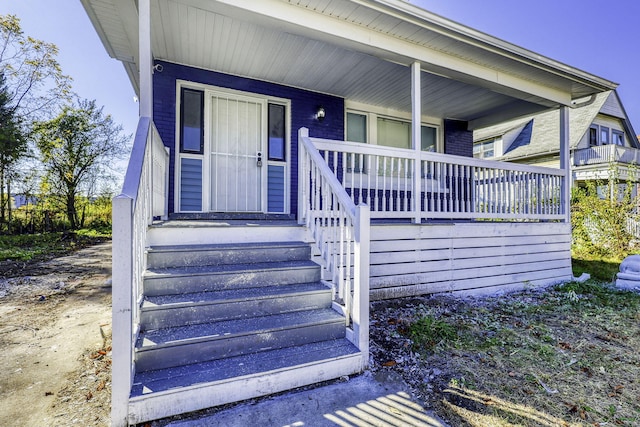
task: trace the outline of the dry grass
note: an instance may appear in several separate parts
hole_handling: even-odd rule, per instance
[[[584,284],[573,283],[544,291],[531,291],[480,299],[454,299],[441,296],[373,304],[372,354],[379,369],[397,369],[412,386],[416,394],[432,405],[435,412],[454,426],[542,426],[613,425],[640,426],[640,294],[620,291],[601,283],[591,281]]]

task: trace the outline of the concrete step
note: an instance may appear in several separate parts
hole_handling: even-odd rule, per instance
[[[257,358],[252,355],[248,355],[185,366],[135,374],[129,407],[129,423],[134,424],[149,420],[156,419],[258,397],[361,372],[366,366],[367,362],[361,353],[346,339],[326,341],[264,352]]]
[[[310,245],[302,242],[264,242],[256,243],[217,244],[213,245],[169,245],[152,247],[148,250],[147,259],[147,268],[165,268],[187,266],[221,265],[236,264],[265,263],[287,261],[310,260],[311,250]]]
[[[212,266],[201,266],[149,269],[144,273],[144,295],[153,296],[214,291],[228,289],[249,288],[300,283],[310,283],[320,281],[321,277],[320,266],[310,260],[270,263],[261,263]]]
[[[343,317],[331,309],[313,310],[200,324],[140,332],[136,346],[136,368],[137,372],[167,368],[254,353],[274,349],[303,345],[309,343],[341,338],[345,338],[345,325]]]
[[[196,324],[223,320],[227,320],[297,311],[327,308],[331,306],[332,293],[329,287],[320,282],[288,285],[269,286],[254,288],[232,289],[214,292],[205,292],[145,297],[141,309],[141,323],[143,330],[150,330]]]

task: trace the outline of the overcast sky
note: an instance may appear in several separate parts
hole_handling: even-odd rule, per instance
[[[618,91],[636,132],[640,132],[640,70],[638,48],[640,41],[640,0],[537,0],[533,1],[515,0],[412,0],[413,3],[440,15],[567,64],[620,84]],[[79,0],[0,0],[0,14],[16,13],[26,34],[58,45],[60,51],[59,60],[65,73],[72,76],[74,91],[84,98],[94,99],[124,127],[127,133],[134,134],[137,122],[138,104],[134,102],[134,92],[122,65],[109,57],[89,21]]]

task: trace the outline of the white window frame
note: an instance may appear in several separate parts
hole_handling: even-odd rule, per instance
[[[494,138],[487,139],[477,142],[475,142],[473,146],[473,157],[477,159],[489,159],[497,157],[496,153],[498,149],[498,145],[502,142],[502,137],[496,137]],[[492,144],[492,150],[494,155],[488,156],[486,154],[489,150],[485,147],[490,144]],[[476,156],[476,147],[481,147],[478,151],[479,156]]]
[[[624,146],[625,146],[625,133],[622,131],[615,129],[611,129],[611,144],[615,145]],[[622,144],[618,144],[615,142],[616,136],[620,137],[621,143]]]
[[[370,105],[347,100],[345,101],[344,128],[345,138],[347,133],[347,113],[353,113],[367,116],[367,128],[366,130],[367,144],[378,145],[377,124],[378,117],[399,121],[407,123],[411,123],[411,113],[380,107]],[[421,126],[428,126],[436,129],[436,153],[444,153],[443,123],[441,119],[436,118],[423,115],[421,119]]]

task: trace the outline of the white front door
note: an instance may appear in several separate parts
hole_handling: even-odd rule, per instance
[[[266,163],[264,152],[266,136],[266,100],[216,93],[211,98],[211,113],[210,140],[211,212],[264,212],[264,190]]]

